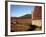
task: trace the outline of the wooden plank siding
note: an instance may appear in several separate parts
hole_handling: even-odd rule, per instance
[[[20,23],[32,23],[32,19],[31,18],[27,19],[28,18],[24,19],[20,19],[22,18],[18,19],[20,18],[16,19],[12,19],[11,21],[12,21]]]
[[[36,20],[42,19],[42,7],[40,6],[36,6],[34,9],[33,14],[32,12],[33,15],[32,16],[33,18],[31,19]]]

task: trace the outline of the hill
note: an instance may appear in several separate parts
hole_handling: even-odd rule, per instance
[[[24,15],[16,18],[31,18],[31,14],[28,14]]]

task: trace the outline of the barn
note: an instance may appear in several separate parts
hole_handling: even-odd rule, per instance
[[[41,6],[37,6],[33,9],[35,10],[32,12],[32,25],[34,25],[41,26],[42,24],[42,7]]]

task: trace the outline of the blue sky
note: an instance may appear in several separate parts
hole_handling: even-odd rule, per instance
[[[31,14],[34,8],[34,6],[22,5],[11,5],[10,7],[10,11],[11,15],[10,13],[11,17],[17,17],[22,16],[26,14]]]

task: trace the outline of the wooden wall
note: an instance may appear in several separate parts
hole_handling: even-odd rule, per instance
[[[33,14],[32,18],[33,17],[32,19],[35,20],[42,19],[42,7],[40,6],[36,6],[34,9]]]

